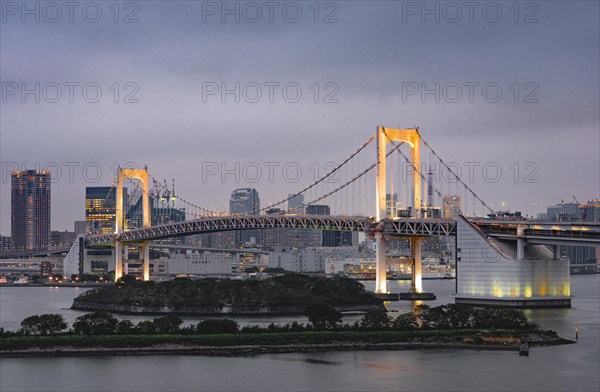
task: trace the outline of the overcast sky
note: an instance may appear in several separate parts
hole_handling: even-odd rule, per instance
[[[10,234],[10,170],[22,165],[32,170],[37,163],[61,174],[52,187],[52,229],[72,230],[74,220],[83,220],[85,185],[112,185],[112,164],[132,162],[144,166],[157,178],[175,179],[178,193],[200,205],[225,210],[232,188],[256,186],[264,204],[278,200],[314,179],[310,165],[341,161],[365,141],[380,123],[392,128],[420,126],[423,136],[445,160],[476,166],[472,187],[490,204],[533,214],[574,195],[581,201],[600,196],[599,2],[595,1],[568,1],[508,2],[480,2],[472,7],[462,2],[389,2],[363,1],[315,2],[229,3],[192,1],[150,1],[122,2],[117,11],[112,2],[76,3],[71,10],[62,3],[27,3],[2,1],[0,32],[2,98],[0,118],[2,171],[0,233]],[[219,175],[201,178],[209,163],[257,163],[267,171],[266,162],[298,162],[304,173],[297,183],[288,183],[278,168],[272,183],[265,179],[253,185],[229,176],[223,184]],[[496,182],[485,181],[482,166],[501,167],[502,177]],[[239,97],[232,93],[221,96],[222,87],[233,90],[240,83]],[[421,94],[423,88],[434,91],[439,82],[439,93]],[[353,212],[373,213],[356,206]]]

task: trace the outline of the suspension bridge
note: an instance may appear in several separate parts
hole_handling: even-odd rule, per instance
[[[150,242],[161,239],[227,231],[286,229],[358,231],[373,239],[376,245],[376,295],[388,296],[386,255],[388,241],[398,239],[410,240],[413,264],[411,291],[403,296],[408,299],[430,299],[435,297],[423,289],[421,249],[423,239],[427,237],[452,236],[456,238],[457,284],[457,302],[541,306],[570,306],[569,260],[561,259],[558,245],[573,243],[600,246],[600,226],[592,224],[536,225],[521,221],[509,222],[494,222],[480,217],[495,212],[424,139],[419,128],[391,129],[380,125],[364,144],[324,175],[302,189],[266,206],[245,214],[234,214],[203,206],[179,195],[151,175],[148,169],[134,169],[120,168],[111,192],[116,192],[116,222],[114,232],[85,236],[85,248],[112,246],[115,263],[115,280],[123,275],[123,251],[126,246],[139,246],[144,281],[150,278]],[[123,205],[125,181],[135,181],[140,192],[141,216],[136,225],[127,221]],[[150,199],[154,206],[167,206],[181,211],[186,220],[152,225]],[[322,201],[334,206],[334,215],[305,215],[304,208]],[[307,201],[285,211],[271,212],[300,195]],[[433,162],[447,180],[433,181]],[[445,207],[443,216],[433,205],[436,195]],[[452,194],[461,196],[461,203],[444,202]],[[397,201],[394,185],[399,193],[404,192],[405,205]],[[429,156],[430,164],[421,163],[422,147]],[[351,213],[357,209],[375,212],[371,214]],[[401,146],[409,147],[409,154],[401,150]],[[423,198],[423,184],[426,184],[426,199]],[[375,144],[375,153],[367,148]]]

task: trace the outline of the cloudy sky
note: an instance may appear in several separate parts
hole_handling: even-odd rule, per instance
[[[273,202],[311,182],[314,175],[310,165],[341,161],[364,142],[380,123],[390,127],[420,127],[423,135],[444,159],[462,166],[476,165],[471,187],[490,204],[533,214],[574,195],[581,201],[600,196],[599,3],[594,1],[478,2],[475,6],[464,2],[339,1],[335,2],[253,2],[152,1],[75,3],[71,8],[59,3],[2,1],[0,32],[0,71],[2,94],[0,119],[2,172],[0,233],[10,234],[10,169],[45,167],[56,173],[52,189],[52,229],[72,230],[74,220],[83,219],[85,186],[111,185],[114,163],[147,165],[155,178],[175,179],[177,192],[198,204],[219,210],[225,209],[232,189],[251,185],[259,190],[263,204]],[[264,178],[255,185],[218,175],[202,178],[210,165],[234,167],[238,161],[241,168],[254,161],[264,168]],[[304,174],[298,182],[288,183],[278,168],[272,182],[266,179],[268,162],[298,163]],[[481,169],[491,165],[503,171],[497,182],[487,181],[496,169],[484,174]],[[374,213],[355,206],[351,212]]]

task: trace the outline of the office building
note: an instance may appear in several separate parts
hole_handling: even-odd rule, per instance
[[[9,236],[0,236],[0,250],[4,250],[3,251],[12,249],[11,248],[11,237]]]
[[[85,221],[74,221],[74,229],[75,237],[79,236],[80,235],[86,235],[88,232],[87,226],[87,222]]]
[[[16,250],[25,250],[44,249],[48,247],[50,240],[51,200],[51,177],[48,171],[23,170],[25,171],[12,171],[11,176],[11,247]]]
[[[258,214],[260,209],[260,201],[258,193],[255,188],[243,188],[241,189],[236,189],[232,192],[230,202],[230,214]]]
[[[598,222],[600,207],[600,201],[597,199],[591,199],[586,204],[570,203],[566,203],[562,202],[556,205],[547,207],[547,217],[549,221],[564,222],[574,222],[578,221],[585,222]],[[561,254],[565,256],[569,259],[571,264],[591,264],[600,262],[599,257],[599,247],[581,246],[561,246]]]
[[[302,194],[297,194],[292,196],[291,194],[287,197],[291,197],[288,201],[288,211],[289,213],[298,214],[303,213],[304,203],[304,195]]]
[[[51,231],[51,245],[59,245],[72,244],[75,238],[75,234],[74,232],[70,232],[65,230],[66,231]]]
[[[330,247],[351,246],[356,242],[352,232],[332,230],[310,230],[309,238],[310,246],[315,246]],[[330,215],[330,206],[326,205],[308,205],[305,212],[309,215]]]
[[[445,219],[455,219],[461,212],[461,200],[459,195],[445,195],[443,198],[442,214]]]
[[[86,221],[88,225],[87,229],[93,234],[109,234],[115,232],[116,218],[116,188],[110,187],[86,187],[85,210]],[[127,189],[123,188],[124,204],[127,204]],[[122,207],[126,209],[126,205]]]
[[[256,189],[252,188],[243,188],[241,189],[236,189],[232,192],[230,200],[230,213],[233,215],[244,215],[259,214],[260,208],[260,202],[259,195]],[[235,232],[235,241],[237,246],[247,243],[261,243],[261,230],[244,230]]]

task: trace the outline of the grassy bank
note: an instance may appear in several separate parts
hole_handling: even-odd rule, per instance
[[[98,349],[118,349],[127,348],[136,349],[175,345],[181,348],[224,347],[229,349],[255,347],[259,348],[273,346],[300,346],[304,347],[326,345],[342,346],[347,345],[373,345],[395,343],[416,343],[424,345],[451,345],[460,347],[461,345],[487,347],[515,347],[523,331],[507,330],[433,330],[411,331],[318,331],[271,333],[256,333],[200,335],[108,335],[92,336],[70,335],[44,336],[14,336],[0,339],[0,356],[9,356],[17,351],[28,350],[26,351],[73,349],[93,350]],[[542,332],[535,331],[536,340],[545,344],[558,344],[567,342],[553,334],[546,335]],[[175,349],[171,346],[162,348],[168,351]]]

